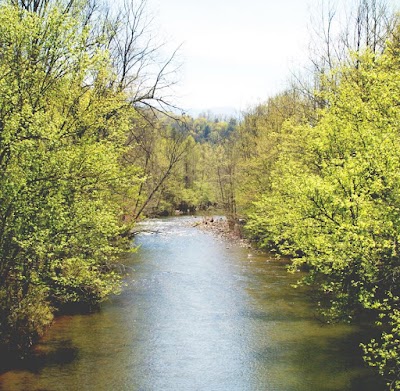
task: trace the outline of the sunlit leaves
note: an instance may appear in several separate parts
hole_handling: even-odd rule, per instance
[[[400,84],[398,60],[389,49],[380,56],[367,52],[356,60],[359,65],[356,69],[344,67],[334,70],[335,76],[322,82],[322,94],[327,107],[318,113],[318,120],[315,125],[291,126],[291,131],[282,144],[283,152],[274,164],[270,175],[271,185],[254,205],[248,226],[249,233],[264,246],[276,248],[293,257],[292,271],[304,267],[309,271],[304,282],[318,289],[320,310],[327,320],[350,320],[361,312],[380,313],[379,322],[383,328],[382,338],[364,346],[367,361],[389,379],[392,389],[399,389],[398,370],[400,359],[398,350],[399,330],[399,309],[398,304],[400,268],[399,248],[400,226],[400,140],[399,136],[400,110],[398,103],[400,96]]]
[[[29,345],[35,336],[41,333],[51,320],[53,309],[69,303],[85,303],[91,307],[119,288],[120,277],[114,266],[118,256],[126,248],[127,242],[123,237],[129,227],[122,222],[124,201],[137,185],[137,169],[133,166],[124,166],[122,160],[126,147],[126,133],[135,114],[123,94],[112,89],[113,72],[106,52],[89,44],[83,8],[75,2],[67,12],[60,4],[50,3],[43,14],[32,13],[3,3],[0,8],[0,102],[0,243],[0,342],[19,348]]]

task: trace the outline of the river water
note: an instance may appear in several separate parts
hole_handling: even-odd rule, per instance
[[[291,287],[299,276],[288,274],[283,262],[228,242],[194,227],[195,219],[181,217],[146,221],[139,226],[144,231],[136,237],[135,244],[140,246],[139,251],[125,259],[131,270],[122,294],[113,298],[102,306],[100,311],[92,314],[60,317],[38,345],[31,357],[20,363],[14,363],[0,378],[0,390],[56,391],[61,390],[202,391],[380,391],[384,389],[368,368],[363,367],[358,346],[361,332],[357,327],[345,325],[326,326],[318,322],[305,292]]]

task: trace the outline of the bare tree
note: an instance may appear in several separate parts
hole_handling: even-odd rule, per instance
[[[311,16],[311,41],[309,46],[310,56],[310,67],[301,75],[294,76],[293,88],[300,91],[313,102],[315,108],[325,107],[326,102],[314,92],[322,90],[324,86],[321,82],[321,76],[329,77],[331,82],[335,82],[334,75],[329,71],[343,65],[358,68],[359,64],[359,54],[367,49],[376,54],[382,53],[386,46],[386,42],[394,33],[399,21],[397,15],[386,0],[344,0],[340,1],[323,0]]]
[[[173,50],[167,49],[167,42],[160,42],[158,31],[156,31],[155,20],[151,17],[147,0],[124,0],[120,6],[112,5],[105,0],[89,0],[83,3],[78,0],[4,0],[23,9],[44,16],[52,6],[57,5],[66,14],[76,13],[76,17],[80,20],[83,28],[89,28],[90,32],[87,39],[86,46],[88,52],[95,53],[97,49],[104,49],[108,51],[116,76],[113,87],[127,95],[130,104],[136,106],[144,106],[156,111],[168,112],[172,109],[179,110],[172,103],[172,88],[176,83],[180,66],[177,59],[180,46]]]
[[[388,4],[387,0],[354,0],[349,2],[336,2],[326,1],[321,3],[319,16],[313,15],[311,20],[312,30],[312,41],[310,46],[311,62],[319,73],[329,70],[339,65],[357,65],[350,53],[359,53],[367,48],[378,55],[385,49],[387,39],[391,36],[397,24],[397,18],[395,13]]]
[[[170,96],[171,87],[176,83],[179,66],[177,62],[177,56],[180,46],[167,56],[163,56],[162,53],[166,46],[165,42],[159,43],[152,31],[154,19],[149,16],[147,0],[140,0],[136,3],[132,0],[124,0],[122,7],[116,15],[108,10],[106,19],[108,31],[108,38],[107,48],[110,52],[113,65],[117,75],[116,84],[118,89],[127,93],[132,104],[145,106],[156,110],[167,111],[171,108],[177,108],[170,102]]]
[[[130,165],[134,165],[140,168],[142,180],[135,196],[135,200],[129,213],[131,217],[135,220],[139,219],[144,211],[148,209],[152,205],[154,200],[168,180],[175,172],[188,153],[191,144],[188,138],[188,134],[185,122],[178,122],[162,114],[154,113],[148,109],[149,113],[145,114],[147,119],[156,115],[150,122],[143,118],[136,120],[131,129],[127,143],[130,147],[125,156],[126,164]]]

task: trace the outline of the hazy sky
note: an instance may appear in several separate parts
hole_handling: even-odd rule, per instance
[[[161,27],[160,32],[175,46],[183,43],[179,57],[183,64],[180,74],[180,82],[175,91],[179,97],[179,104],[185,109],[204,109],[229,106],[239,110],[248,108],[252,104],[266,100],[270,96],[284,88],[293,70],[298,70],[306,60],[309,35],[308,27],[311,9],[319,0],[149,0],[149,4],[155,12],[157,24]]]

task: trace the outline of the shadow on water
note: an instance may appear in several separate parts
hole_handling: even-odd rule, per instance
[[[359,346],[359,342],[361,337],[360,332],[354,332],[348,331],[339,338],[335,337],[313,338],[302,341],[297,345],[291,365],[297,367],[299,372],[303,372],[305,375],[314,373],[316,368],[322,365],[321,376],[313,375],[314,388],[318,390],[318,384],[324,384],[324,390],[338,390],[345,391],[349,390],[376,391],[381,391],[385,389],[385,385],[381,378],[377,377],[375,372],[370,368],[365,368],[361,355],[361,350]],[[337,387],[341,382],[342,388]],[[321,326],[329,329],[330,326]],[[340,360],[336,359],[339,355]]]
[[[14,356],[0,354],[0,391],[7,391],[19,390],[28,391],[52,391],[56,388],[45,386],[35,386],[32,379],[40,377],[44,369],[51,368],[56,371],[60,371],[78,359],[80,349],[72,345],[72,341],[67,340],[50,343],[44,344],[40,344],[37,346],[22,359]]]
[[[17,371],[26,371],[38,374],[46,367],[55,366],[63,366],[72,362],[78,358],[79,350],[77,347],[72,346],[72,341],[65,341],[57,342],[56,346],[51,346],[52,344],[48,343],[46,348],[40,345],[34,350],[28,353],[24,358],[12,357],[11,355],[5,356],[0,355],[0,375],[12,370]]]

